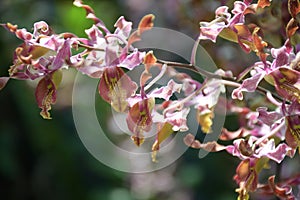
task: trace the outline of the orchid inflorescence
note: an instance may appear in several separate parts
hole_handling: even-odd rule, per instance
[[[298,34],[300,5],[299,0],[287,0],[287,11],[290,16],[289,21],[283,24],[283,28],[280,34],[283,39],[282,46],[274,47],[264,39],[264,28],[245,19],[249,16],[254,16],[272,5],[271,0],[259,0],[254,4],[251,0],[235,1],[231,12],[227,6],[221,6],[215,10],[215,19],[210,22],[200,22],[200,33],[194,47],[190,64],[185,64],[157,59],[152,51],[145,52],[133,46],[135,42],[142,40],[142,34],[153,27],[154,16],[150,14],[143,17],[136,30],[132,32],[132,23],[120,17],[114,25],[115,31],[111,32],[99,18],[97,18],[93,9],[79,0],[75,0],[73,5],[85,9],[87,18],[93,20],[93,26],[86,30],[87,38],[81,38],[71,33],[56,34],[44,21],[36,22],[32,33],[9,23],[1,25],[24,42],[14,50],[13,64],[9,70],[9,77],[0,77],[0,88],[2,89],[9,79],[34,80],[39,80],[35,90],[35,97],[38,105],[41,109],[40,115],[46,119],[51,119],[50,115],[51,105],[55,103],[57,90],[62,78],[62,70],[73,68],[86,75],[100,80],[98,86],[99,93],[103,100],[109,103],[116,112],[127,113],[126,121],[128,128],[132,133],[131,139],[138,147],[144,143],[144,134],[150,131],[153,125],[158,126],[156,139],[152,147],[152,160],[156,163],[156,156],[160,148],[161,143],[176,132],[188,132],[187,118],[192,107],[197,110],[196,118],[204,135],[212,132],[215,110],[222,100],[221,94],[225,92],[225,86],[233,87],[230,99],[224,104],[228,112],[237,114],[240,119],[240,128],[233,132],[223,128],[219,137],[219,141],[231,141],[232,145],[222,145],[217,141],[202,143],[191,134],[187,134],[183,141],[192,148],[207,150],[211,152],[225,151],[241,160],[237,168],[234,179],[239,186],[237,190],[239,199],[249,199],[249,194],[255,192],[264,195],[274,195],[282,199],[297,199],[292,189],[296,185],[300,186],[300,175],[295,175],[285,180],[275,181],[275,176],[270,176],[267,183],[263,184],[259,183],[258,177],[261,172],[269,166],[269,162],[273,161],[280,164],[286,156],[293,158],[300,147],[300,71],[299,32]],[[197,68],[195,64],[196,48],[201,40],[209,40],[216,43],[217,37],[236,43],[247,53],[255,52],[258,60],[235,77],[231,71],[218,70],[213,73]],[[262,92],[266,98],[265,107],[259,106],[253,109],[239,103],[243,101],[245,93]],[[195,80],[189,74],[176,70],[180,68],[187,68],[206,77],[204,81]],[[141,65],[144,67],[137,83],[126,73]],[[167,84],[154,89],[154,84],[165,75],[172,77]],[[152,67],[158,69],[159,73],[155,78],[151,72]],[[272,90],[265,89],[259,84],[264,81]],[[172,96],[180,93],[184,97],[173,100]]]

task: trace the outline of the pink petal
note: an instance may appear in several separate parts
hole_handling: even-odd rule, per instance
[[[137,87],[136,83],[132,81],[128,75],[126,75],[122,69],[118,67],[109,67],[104,70],[104,71],[101,79],[99,83],[98,90],[101,97],[106,101],[111,104],[114,109],[119,112],[123,112],[127,109],[128,105],[127,98],[133,95],[136,91]]]
[[[210,40],[214,42],[216,42],[216,39],[219,34],[223,29],[227,27],[228,26],[224,23],[226,22],[220,22],[212,24],[206,22],[202,22],[201,24],[200,31],[199,39],[202,40]]]
[[[259,113],[258,119],[262,121],[263,123],[269,125],[267,126],[272,126],[275,122],[276,121],[282,118],[283,116],[282,114],[274,111],[272,112],[267,112],[267,108],[265,107],[259,107],[261,108],[257,108],[257,112]]]
[[[256,89],[261,80],[264,78],[265,74],[266,73],[260,72],[262,73],[257,73],[253,76],[244,80],[241,86],[233,90],[232,94],[232,98],[235,99],[243,100],[243,91],[250,92],[254,92]]]
[[[165,113],[165,120],[170,123],[173,127],[173,130],[176,131],[182,131],[180,132],[186,131],[188,130],[187,121],[187,115],[189,114],[190,108],[188,107],[186,108],[184,108],[179,111],[169,112]]]
[[[128,38],[131,32],[132,28],[132,22],[130,22],[125,20],[124,16],[121,16],[117,21],[114,26],[118,29],[115,30],[115,34],[121,35],[126,38]]]
[[[50,115],[49,110],[51,110],[51,104],[54,104],[56,100],[56,89],[55,85],[52,80],[48,77],[44,77],[44,78],[40,80],[36,88],[35,93],[35,97],[38,105],[42,110],[40,114],[45,119],[51,119]]]
[[[33,34],[35,38],[39,37],[41,35],[49,35],[50,33],[51,32],[49,27],[47,23],[43,21],[38,22],[34,23],[34,29]]]
[[[167,85],[160,88],[158,88],[150,92],[149,96],[156,98],[160,98],[164,99],[168,101],[172,95],[176,92],[179,93],[182,87],[182,84],[178,84],[172,80],[170,80]]]
[[[10,78],[8,77],[0,77],[0,91],[5,87],[7,83]]]
[[[140,64],[141,64],[145,56],[145,53],[144,52],[140,52],[136,49],[135,48],[134,52],[128,55],[123,59],[122,59],[120,64],[118,65],[121,67],[123,67],[127,69],[131,70]]]

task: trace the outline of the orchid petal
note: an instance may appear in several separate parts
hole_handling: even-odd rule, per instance
[[[164,114],[165,116],[165,120],[170,123],[173,127],[174,132],[175,131],[179,131],[183,132],[188,130],[187,121],[187,115],[189,114],[190,108],[188,107],[186,108],[184,108],[178,111],[168,112]]]
[[[205,151],[212,152],[216,152],[225,150],[227,148],[224,146],[219,144],[215,141],[205,143],[201,143],[199,140],[195,139],[195,136],[189,133],[184,138],[184,143],[188,146],[192,148],[199,149],[204,149]]]
[[[56,100],[56,87],[53,81],[48,77],[44,77],[44,78],[40,80],[36,88],[35,93],[36,100],[38,105],[42,110],[40,113],[43,118],[46,119],[51,119],[50,115],[49,110],[51,110],[51,104],[54,104]]]
[[[152,122],[151,112],[152,112],[155,102],[154,98],[147,98],[140,101],[131,107],[128,114],[126,119],[127,125],[129,129],[133,134],[132,139],[137,146],[139,146],[144,142],[144,138],[143,133],[151,130]]]
[[[244,80],[241,86],[233,90],[232,94],[232,98],[235,99],[243,100],[243,91],[250,92],[254,92],[256,89],[260,81],[264,78],[265,74],[263,72],[261,73],[257,73],[253,76]]]
[[[261,108],[257,108],[257,112],[259,113],[258,119],[262,121],[265,124],[269,126],[272,126],[275,122],[283,117],[284,116],[280,113],[274,111],[272,112],[267,112],[267,108],[263,107],[259,107]]]
[[[126,21],[124,17],[125,16],[121,16],[116,22],[114,26],[115,27],[117,28],[114,33],[120,35],[125,39],[127,39],[129,37],[132,27],[132,22]]]
[[[112,107],[118,112],[123,112],[127,109],[128,105],[127,98],[134,94],[137,88],[137,84],[133,82],[128,75],[126,75],[122,69],[118,67],[109,67],[104,70],[102,77],[99,83],[98,90],[101,97],[106,101],[111,104]]]
[[[201,22],[200,27],[200,32],[199,39],[202,40],[210,40],[215,43],[216,41],[217,36],[220,34],[223,29],[227,27],[227,26],[225,22],[219,22],[211,24],[212,23],[205,22]]]
[[[36,38],[40,36],[41,35],[49,35],[51,32],[50,28],[46,22],[42,21],[34,23],[34,27],[33,36]]]
[[[135,67],[142,63],[143,60],[145,56],[145,53],[144,52],[140,52],[136,49],[135,48],[134,52],[125,57],[126,58],[120,61],[122,62],[118,65],[121,67],[123,67],[130,70],[134,69]]]
[[[105,31],[107,33],[109,33],[109,31],[106,27],[103,21],[96,17],[94,10],[89,6],[85,4],[80,0],[76,0],[73,2],[73,6],[74,5],[81,8],[85,9],[86,13],[86,18],[89,19],[93,20],[95,25],[99,27]]]
[[[271,75],[274,79],[275,83],[275,87],[278,93],[278,94],[287,99],[293,101],[297,100],[296,101],[300,102],[300,72],[297,71],[292,69],[282,67],[272,72]]]
[[[145,15],[140,21],[138,26],[138,30],[139,34],[141,34],[145,31],[150,30],[154,25],[153,20],[154,22],[155,16],[152,14],[147,14],[149,15]]]
[[[8,77],[0,77],[0,91],[5,87],[10,78]]]
[[[262,8],[267,7],[271,5],[271,1],[273,0],[259,0],[258,3],[258,7]]]
[[[66,40],[58,51],[58,52],[52,64],[52,70],[56,70],[62,67],[66,62],[66,61],[70,59],[71,53],[71,40],[69,39],[70,40]]]
[[[175,82],[172,80],[170,80],[167,85],[160,88],[158,88],[154,90],[149,93],[149,96],[156,98],[161,98],[168,101],[172,95],[176,92],[179,93],[182,87],[182,84],[179,84]]]

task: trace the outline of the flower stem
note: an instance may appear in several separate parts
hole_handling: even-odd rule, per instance
[[[241,85],[241,84],[236,82],[225,80],[221,80],[220,83],[228,86],[236,87],[240,87]]]
[[[228,77],[223,77],[213,73],[207,71],[200,68],[195,65],[191,64],[179,63],[178,62],[166,61],[161,59],[157,59],[157,62],[161,64],[168,64],[166,65],[176,67],[188,69],[200,74],[200,75],[204,76],[208,78],[224,79],[228,79]]]
[[[177,108],[182,106],[183,105],[187,102],[189,101],[200,93],[205,88],[206,84],[206,82],[204,82],[202,86],[192,93],[180,101],[168,107],[164,110],[164,113],[166,113],[170,110],[177,109]]]
[[[269,90],[266,94],[267,99],[272,103],[277,106],[281,106],[281,103],[276,100],[273,96],[275,94],[272,94]]]
[[[94,50],[97,51],[105,51],[105,49],[99,48],[94,47],[90,46],[80,43],[77,44],[79,45],[77,46],[82,47],[90,51]]]
[[[260,138],[254,143],[253,148],[254,148],[259,145],[259,144],[263,142],[270,137],[274,135],[279,131],[285,126],[285,121],[283,120],[278,126],[273,129],[270,133],[265,135]]]
[[[209,79],[212,78],[224,80],[226,80],[224,83],[229,86],[238,87],[240,86],[240,83],[244,80],[236,80],[236,78],[232,77],[227,77],[221,76],[205,70],[193,64],[188,64],[170,61],[163,60],[161,59],[157,59],[157,63],[164,64],[168,66],[177,67],[186,69],[191,70],[201,75],[202,76],[204,76]],[[273,99],[275,98],[281,101],[284,101],[284,99],[280,96],[260,86],[259,86],[255,89],[259,92],[269,97],[270,97],[270,92],[274,98]],[[90,51],[92,50],[99,51],[106,51],[103,49],[94,47],[83,44],[78,44],[79,47],[81,47],[85,48]],[[274,105],[278,105],[279,102],[278,102]],[[230,82],[225,82],[228,81]],[[276,102],[275,100],[274,103]]]
[[[194,44],[191,55],[190,63],[193,65],[197,64],[196,63],[196,55],[198,47],[200,41],[200,37],[198,37],[198,38]]]
[[[161,59],[157,59],[157,62],[162,64],[166,64],[169,66],[177,67],[182,68],[188,69],[200,74],[200,75],[204,76],[208,78],[212,78],[226,80],[231,82],[233,83],[226,82],[228,83],[225,84],[229,86],[239,87],[243,80],[243,79],[238,80],[235,78],[221,76],[204,70],[197,66],[192,64],[178,63],[179,62],[166,61]],[[268,90],[260,86],[259,86],[255,89],[259,92],[265,95],[266,95],[269,93],[271,93],[273,97],[277,99],[277,100],[284,101],[284,99],[280,96],[279,95]],[[235,84],[232,82],[234,82],[237,84]]]
[[[161,78],[162,78],[162,77],[165,73],[167,69],[167,65],[165,64],[164,64],[163,63],[162,68],[160,72],[155,78],[150,81],[144,89],[146,91],[154,84]]]

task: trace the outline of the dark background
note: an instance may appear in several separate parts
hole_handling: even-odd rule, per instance
[[[190,149],[177,162],[166,168],[156,172],[144,174],[130,174],[116,171],[102,164],[91,155],[82,144],[76,132],[73,122],[71,106],[72,86],[75,75],[75,71],[65,72],[63,82],[58,95],[58,101],[51,111],[53,120],[43,120],[39,115],[40,111],[35,102],[33,83],[25,81],[11,80],[6,87],[0,93],[0,199],[17,200],[21,199],[28,200],[34,199],[39,200],[65,199],[80,200],[122,200],[141,199],[154,200],[158,199],[187,200],[197,199],[224,200],[229,200],[237,198],[234,190],[236,186],[232,178],[239,160],[232,158],[224,152],[211,154],[202,159],[198,159],[198,151]],[[129,0],[125,1],[109,0],[84,1],[93,7],[98,17],[102,19],[112,31],[115,20],[121,15],[134,22],[135,28],[139,20],[145,14],[152,13],[156,15],[155,25],[180,31],[194,38],[198,36],[199,20],[211,20],[214,16],[214,9],[221,5],[221,1],[175,1],[169,0],[163,1]],[[73,6],[71,0],[0,0],[0,23],[10,22],[31,30],[33,23],[40,20],[44,20],[53,27],[56,32],[72,32],[80,36],[85,36],[84,30],[90,27],[91,21],[85,19],[85,12],[81,9]],[[4,29],[0,29],[0,76],[7,76],[7,71],[12,62],[12,56],[14,49],[22,42]],[[235,49],[223,41],[221,50],[215,52],[210,42],[203,42],[207,50],[215,55],[217,65],[228,66],[238,72],[239,61],[233,62]],[[242,54],[246,61],[250,57]],[[231,47],[231,53],[227,53]]]

